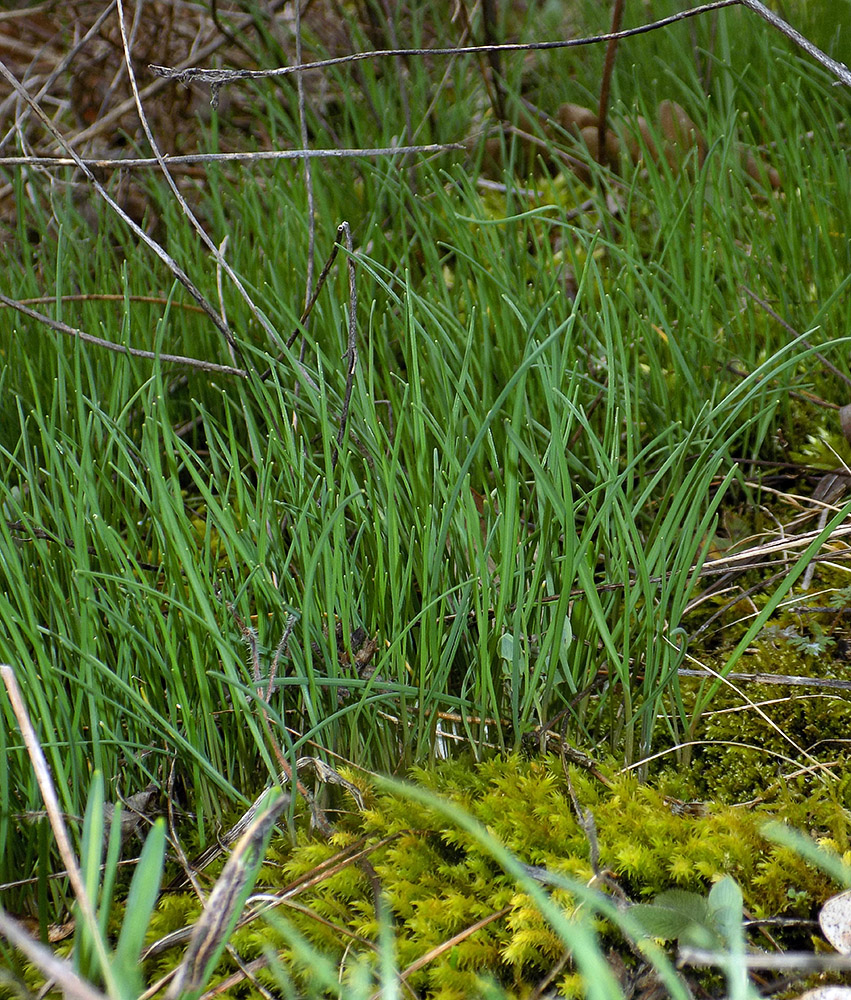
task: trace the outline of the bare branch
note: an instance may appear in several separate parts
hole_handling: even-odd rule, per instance
[[[784,952],[775,954],[746,954],[734,960],[743,962],[748,969],[789,970],[812,972],[835,971],[851,971],[851,956],[836,954],[817,954],[809,952]],[[729,964],[730,956],[725,953],[689,947],[682,947],[679,952],[679,963],[698,966],[724,966]]]
[[[184,356],[153,352],[132,348],[99,338],[54,319],[0,294],[0,303],[13,309],[59,332],[113,352],[154,360],[184,365],[201,370],[214,373],[232,375],[242,378],[249,378],[249,373],[245,370]]]
[[[851,72],[846,65],[831,58],[758,0],[718,0],[631,29],[580,38],[546,42],[436,48],[375,50],[269,70],[219,70],[196,68],[180,70],[151,64],[149,68],[157,76],[182,82],[195,81],[211,84],[215,100],[216,91],[224,84],[239,80],[283,76],[376,58],[402,58],[421,55],[435,56],[524,51],[547,51],[615,41],[649,32],[692,17],[723,8],[741,4],[757,14],[806,51],[809,55],[836,75],[841,83],[851,87]]]
[[[250,162],[268,160],[361,158],[365,159],[416,153],[437,153],[453,150],[466,150],[466,146],[461,143],[436,143],[432,144],[370,148],[267,150],[249,152],[194,153],[171,156],[165,154],[161,160],[169,167],[200,163],[233,162]],[[66,167],[82,164],[92,169],[124,169],[147,168],[160,165],[160,160],[153,157],[131,158],[116,157],[97,159],[39,156],[10,156],[0,158],[0,166],[31,166],[41,168]]]
[[[851,86],[851,72],[846,65],[835,60],[823,52],[810,41],[775,13],[758,0],[739,0],[742,4],[761,17],[804,50],[814,59],[828,69],[837,76],[839,80],[847,86]]]
[[[741,0],[714,0],[716,1],[643,25],[618,32],[558,41],[530,43],[505,43],[496,45],[376,50],[335,57],[304,64],[281,67],[269,70],[221,70],[198,68],[178,69],[152,64],[148,68],[157,76],[185,83],[192,81],[210,84],[214,89],[233,81],[283,76],[377,58],[403,58],[413,56],[453,56],[496,52],[543,51],[576,47],[639,35],[706,12],[739,4]]]

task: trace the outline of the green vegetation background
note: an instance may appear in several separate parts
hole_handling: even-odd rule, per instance
[[[261,722],[257,693],[229,604],[257,628],[265,670],[290,620],[292,631],[267,713],[288,758],[323,752],[369,770],[400,773],[445,755],[450,736],[482,754],[517,747],[524,733],[568,707],[569,739],[630,765],[699,736],[718,687],[688,688],[678,678],[693,625],[684,617],[721,510],[766,501],[743,458],[836,468],[848,455],[834,415],[807,402],[806,392],[843,406],[848,388],[744,293],[758,294],[847,376],[850,321],[848,97],[823,70],[738,7],[622,43],[613,83],[612,119],[626,133],[637,112],[653,123],[659,100],[680,102],[710,145],[704,165],[622,164],[620,178],[593,168],[589,185],[539,160],[527,170],[520,145],[507,136],[500,154],[503,188],[477,184],[489,111],[477,65],[466,61],[360,62],[356,86],[345,67],[326,72],[334,100],[307,111],[312,146],[391,146],[413,122],[417,142],[466,142],[466,148],[438,156],[313,161],[316,249],[321,264],[346,219],[354,237],[359,359],[342,449],[335,444],[345,392],[349,294],[344,252],[302,329],[309,226],[300,164],[209,165],[190,199],[281,342],[298,330],[293,348],[274,344],[225,280],[221,302],[247,365],[270,379],[222,377],[102,351],[5,310],[0,315],[0,658],[18,671],[67,814],[81,816],[95,768],[126,795],[177,772],[176,793],[201,846],[280,769]],[[15,300],[50,294],[50,316],[118,343],[230,364],[225,343],[162,265],[92,198],[83,206],[68,173],[35,185],[27,171],[9,171],[20,212],[15,238],[3,246],[3,286]],[[56,867],[43,827],[26,819],[41,801],[6,700],[0,748],[0,882]],[[603,49],[505,57],[506,92],[552,110],[565,101],[595,106]],[[144,180],[154,234],[213,302],[219,303],[216,270],[164,186],[151,175]],[[250,84],[260,133],[275,147],[299,144],[294,85]],[[792,6],[787,15],[824,47],[848,46],[849,3]],[[505,13],[504,32],[527,40],[558,36],[565,15],[561,5]],[[781,588],[759,599],[756,619],[719,640],[720,663],[731,669],[786,593]],[[406,40],[455,44],[454,27],[419,5],[404,23]],[[780,172],[780,189],[752,180],[740,166],[743,146]],[[350,638],[359,627],[378,644],[368,674],[356,674]],[[206,147],[215,151],[231,124],[214,113]],[[575,16],[589,32],[607,27],[595,4]],[[541,134],[548,146],[574,149],[569,135]],[[713,69],[709,93],[702,88],[696,56]],[[120,304],[64,295],[122,293]],[[840,570],[825,582],[840,592],[848,584]],[[608,682],[580,700],[605,667]],[[64,890],[50,882],[53,906]]]

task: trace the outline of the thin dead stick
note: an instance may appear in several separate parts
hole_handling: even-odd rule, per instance
[[[851,86],[851,72],[846,65],[835,60],[823,52],[809,40],[775,13],[758,0],[740,0],[741,4],[762,18],[805,51],[814,59],[832,72],[845,86]]]
[[[770,729],[774,730],[798,755],[798,760],[805,760],[815,770],[824,768],[812,754],[805,750],[764,712],[762,708],[730,680],[730,675],[720,673],[707,666],[693,656],[686,654],[688,661],[697,665],[701,670],[705,670],[710,676],[734,692],[748,708],[754,711]]]
[[[789,757],[782,753],[770,749],[763,744],[754,744],[733,740],[723,740],[705,739],[703,740],[688,740],[656,752],[645,758],[624,767],[617,771],[618,775],[626,774],[636,769],[641,768],[658,759],[691,747],[705,748],[718,747],[726,747],[756,751],[769,758],[797,767],[800,762],[796,759]],[[820,770],[828,770],[827,764],[819,764]]]
[[[339,251],[344,232],[343,225],[339,225],[337,229],[335,241],[317,281],[315,289],[300,318],[298,324],[286,342],[287,349],[291,349],[299,333],[303,331],[305,323],[310,314],[327,279]],[[269,368],[260,375],[260,381],[266,381],[272,374],[273,369]],[[284,355],[280,353],[275,360],[280,361]]]
[[[497,12],[494,0],[481,0],[482,24],[485,43],[489,48],[487,55],[491,71],[491,77],[495,102],[494,110],[499,121],[506,120],[506,108],[505,103],[506,97],[499,50],[496,46],[496,34]]]
[[[507,916],[512,910],[514,906],[510,905],[490,914],[462,930],[452,937],[433,948],[406,968],[400,973],[400,977],[404,982],[412,975],[440,956],[488,925]],[[382,995],[380,990],[369,999],[375,1000]]]
[[[196,67],[181,69],[152,64],[148,67],[155,76],[185,83],[195,81],[209,84],[214,88],[240,80],[274,77],[319,70],[327,67],[381,58],[405,58],[411,56],[448,56],[485,54],[493,52],[546,51],[596,44],[616,38],[626,38],[652,31],[694,16],[722,8],[738,5],[743,0],[717,0],[710,3],[678,13],[662,19],[618,32],[614,37],[609,33],[575,39],[530,43],[505,43],[494,45],[476,45],[414,49],[396,49],[374,50],[320,60],[298,66],[289,66],[266,70],[219,70]]]
[[[834,690],[851,690],[851,681],[820,677],[793,676],[789,675],[730,672],[726,677],[737,682],[748,683],[768,684],[780,687],[791,686],[811,687]],[[707,669],[699,669],[679,668],[677,672],[679,676],[696,677],[710,677],[714,679],[716,675]]]
[[[74,540],[67,538],[63,539],[41,527],[29,524],[21,520],[13,521],[7,519],[5,523],[8,530],[27,535],[29,539],[36,539],[43,540],[67,547],[69,549],[74,550],[76,546]],[[162,567],[144,561],[136,560],[125,550],[128,560],[133,560],[132,564],[140,569],[158,573]],[[98,550],[93,546],[87,546],[87,552],[94,556]],[[4,887],[0,885],[0,892]]]
[[[90,931],[93,942],[110,994],[117,997],[118,993],[92,902],[89,898],[60,807],[56,791],[45,756],[37,737],[21,694],[14,669],[9,665],[1,664],[0,673],[13,711],[17,720],[45,807],[60,856],[68,873],[68,877],[82,916]]]
[[[310,299],[307,303],[299,320],[299,325],[290,336],[287,341],[287,347],[291,348],[300,332],[298,327],[303,327],[311,312],[326,281],[340,248],[340,242],[344,232],[342,225],[337,227],[336,239],[318,279],[315,289]]]
[[[501,120],[497,97],[493,90],[493,78],[487,71],[486,61],[483,53],[477,53],[477,59],[480,73],[490,105],[494,112],[497,121]],[[463,41],[468,37],[475,37],[465,0],[459,0],[456,7],[457,13],[463,24],[462,36],[458,48],[464,48]],[[456,61],[454,57],[450,57],[449,68]]]
[[[236,346],[230,331],[223,324],[215,309],[202,294],[189,277],[171,256],[131,218],[109,194],[40,107],[20,84],[4,63],[0,60],[0,74],[26,102],[31,108],[47,131],[71,157],[75,164],[84,174],[99,195],[143,243],[153,250],[173,274],[187,289],[228,342]]]
[[[172,757],[168,780],[167,815],[169,834],[169,842],[176,855],[186,877],[196,894],[202,906],[206,903],[206,897],[196,876],[197,872],[190,863],[183,849],[177,829],[174,812],[174,784],[176,757]]]
[[[366,159],[417,153],[439,153],[447,151],[463,151],[468,148],[462,143],[434,143],[380,147],[317,149],[264,150],[249,152],[196,153],[163,156],[164,162],[170,167],[200,163],[241,162],[300,159],[332,159],[355,158]],[[145,169],[159,165],[160,161],[153,157],[112,157],[97,159],[81,157],[79,161],[92,169]],[[32,155],[0,157],[0,166],[31,166],[41,168],[57,168],[77,165],[78,160],[70,157]]]
[[[352,237],[348,222],[342,222],[339,228],[344,234],[346,243],[350,298],[349,307],[349,322],[347,351],[345,357],[347,361],[347,372],[346,385],[337,438],[337,446],[332,461],[332,467],[336,466],[339,456],[339,450],[342,445],[348,420],[353,384],[358,357],[356,338],[357,328],[357,294],[354,255]]]
[[[75,972],[70,961],[59,958],[48,948],[32,937],[20,923],[0,909],[0,935],[25,956],[46,978],[61,987],[62,993],[66,1000],[108,1000],[107,996],[89,984]]]
[[[690,635],[690,641],[694,641],[702,632],[707,631],[712,624],[724,615],[737,604],[759,592],[766,590],[787,574],[785,563],[783,568],[765,579],[738,593],[718,609]],[[738,568],[713,583],[705,591],[689,601],[683,612],[683,618],[695,611],[701,604],[715,596],[715,589],[722,584],[729,584],[745,572],[742,568]]]
[[[851,971],[851,956],[835,954],[818,954],[806,952],[785,952],[774,954],[747,954],[737,957],[735,961],[743,963],[748,969],[791,970],[810,972],[837,971]],[[730,959],[728,955],[707,950],[688,947],[680,947],[678,959],[680,963],[699,966],[723,966],[729,964]]]
[[[451,55],[521,51],[541,51],[575,47],[631,37],[655,30],[688,18],[726,7],[741,4],[757,14],[803,49],[813,58],[834,73],[843,84],[851,87],[851,72],[845,65],[828,56],[781,18],[757,0],[718,0],[631,29],[575,39],[533,43],[512,43],[493,45],[422,49],[404,49],[378,50],[322,60],[299,66],[289,66],[272,70],[250,71],[195,69],[178,70],[156,65],[150,65],[151,71],[158,76],[183,81],[194,80],[209,83],[215,91],[223,84],[241,79],[254,79],[300,73],[375,58],[397,58],[415,55]]]
[[[69,881],[81,907],[95,921],[94,914],[63,817],[50,771],[23,700],[14,670],[10,665],[0,665],[0,673],[25,744],[45,806],[46,811],[54,834],[59,852],[68,874]]]
[[[764,300],[746,286],[741,286],[742,290],[773,319],[777,322],[793,337],[809,350],[813,350],[814,355],[822,365],[843,381],[846,385],[851,386],[851,378],[835,366],[822,354],[814,350],[811,343],[782,317]]]
[[[126,31],[123,0],[116,0],[125,64],[138,115],[146,137],[163,175],[182,211],[216,262],[217,266],[225,273],[237,289],[251,311],[252,315],[274,343],[279,344],[278,334],[253,301],[241,281],[199,221],[180,191],[169,170],[148,122],[140,96],[132,63],[130,47]],[[232,335],[223,308],[220,315],[221,329],[228,332],[227,341],[232,359],[236,362],[238,356],[244,365],[245,360]],[[141,7],[137,4],[137,14]]]
[[[128,295],[113,293],[74,293],[76,294],[49,295],[19,300],[15,300],[17,304],[27,306],[56,303],[58,299],[61,303],[79,302],[123,302],[127,301],[165,306],[169,305],[169,299],[165,296],[141,295]],[[190,303],[172,302],[171,307],[197,312],[202,312],[199,306]],[[5,307],[7,303],[0,303]]]
[[[712,566],[707,570],[705,564],[697,574],[698,578],[713,576],[722,576],[734,571],[738,575],[746,571],[754,569],[765,570],[780,565],[783,569],[739,595],[729,603],[731,607],[748,596],[767,587],[787,574],[787,567],[795,558],[790,555],[783,558],[774,560],[760,559],[754,556],[753,561],[735,565],[732,570],[724,566],[716,566],[714,563],[725,563],[729,557],[713,561]],[[818,553],[812,557],[812,562],[829,562],[851,557],[851,549],[846,549],[839,552]],[[595,590],[600,593],[608,593],[624,589],[625,583],[601,583],[596,583]],[[546,594],[538,602],[543,606],[555,604],[562,600],[562,593]],[[583,599],[588,596],[584,587],[577,587],[570,590],[567,595],[572,599]],[[703,595],[699,596],[685,608],[684,616],[698,607]],[[458,618],[459,613],[450,613],[439,619],[445,624],[450,624]],[[668,576],[657,575],[648,578],[649,583],[662,583]],[[491,620],[496,614],[495,608],[489,608],[486,613]],[[471,624],[475,624],[475,612],[470,612],[467,616]],[[510,603],[507,607],[510,612],[516,610],[516,605]],[[704,630],[700,628],[693,634],[692,638]],[[787,538],[785,548],[792,547]],[[422,623],[417,620],[413,624],[418,625]]]
[[[113,352],[154,360],[184,365],[203,371],[231,375],[242,378],[248,378],[250,373],[246,370],[189,357],[148,351],[114,343],[94,336],[48,316],[0,294],[0,304],[10,307],[23,314],[56,331]]]

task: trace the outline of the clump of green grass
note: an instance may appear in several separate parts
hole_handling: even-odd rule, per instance
[[[435,160],[332,161],[314,172],[317,252],[329,253],[338,223],[347,218],[355,236],[359,354],[343,448],[336,445],[345,395],[349,296],[344,266],[333,272],[306,326],[302,326],[308,222],[299,167],[214,165],[195,194],[215,244],[229,236],[228,259],[282,342],[297,329],[296,343],[281,351],[226,283],[222,302],[252,374],[244,380],[108,353],[4,312],[0,409],[0,618],[0,657],[20,671],[67,813],[80,816],[94,768],[123,792],[157,782],[176,764],[179,800],[207,840],[226,800],[243,801],[280,769],[259,720],[256,690],[227,603],[255,622],[269,658],[291,617],[295,623],[267,711],[287,756],[329,751],[376,770],[397,771],[444,753],[440,717],[480,752],[514,746],[525,732],[570,705],[570,734],[582,743],[603,741],[628,764],[681,737],[703,708],[685,709],[676,677],[687,644],[686,608],[716,512],[732,482],[747,490],[733,457],[783,458],[791,388],[839,400],[836,379],[743,295],[743,285],[769,301],[844,371],[849,312],[847,231],[851,189],[839,95],[825,75],[761,30],[743,34],[727,26],[744,11],[726,12],[712,61],[717,90],[704,98],[689,49],[622,49],[613,90],[623,122],[675,91],[708,137],[711,153],[696,175],[646,163],[584,186],[570,175],[505,176],[504,193],[476,187],[476,149]],[[13,298],[50,294],[52,317],[120,343],[229,363],[225,343],[158,262],[103,212],[92,229],[61,184],[26,187],[18,173],[20,228],[3,264]],[[45,880],[55,859],[24,816],[39,803],[26,757],[11,722],[0,730],[0,880],[26,870]],[[396,74],[364,62],[359,88],[335,69],[337,135],[346,144],[387,145],[407,127]],[[487,112],[473,67],[456,61],[450,72],[454,99],[447,115],[426,113],[443,67],[413,61],[407,111],[424,141],[454,141]],[[210,300],[217,302],[216,273],[164,188],[149,182],[164,244]],[[298,122],[271,88],[258,91],[258,111],[275,142],[294,141]],[[783,180],[777,194],[744,175],[733,146],[738,141],[760,146]],[[564,82],[558,101],[593,92],[599,74],[592,57],[571,56],[579,79]],[[522,77],[520,61],[507,67],[507,87],[556,97],[554,77]],[[368,672],[356,673],[350,638],[358,627],[379,644]],[[118,305],[63,295],[123,292]],[[316,144],[332,143],[316,116]],[[609,184],[618,212],[599,193]],[[137,301],[154,290],[166,303]]]

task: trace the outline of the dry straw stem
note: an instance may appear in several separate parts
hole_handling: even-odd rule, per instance
[[[806,972],[845,971],[851,970],[851,955],[827,954],[819,955],[807,952],[786,952],[774,954],[747,954],[740,956],[735,960],[742,962],[749,969],[761,969],[783,971],[792,970]],[[724,953],[688,947],[682,947],[679,951],[679,963],[697,966],[728,966],[731,958]]]
[[[758,0],[718,0],[634,28],[574,39],[545,42],[406,49],[374,50],[269,70],[219,70],[199,68],[178,69],[152,64],[149,68],[157,76],[182,82],[196,81],[211,85],[214,104],[218,89],[224,84],[242,80],[277,77],[317,70],[370,59],[387,58],[406,58],[412,56],[452,56],[488,53],[555,50],[613,41],[638,35],[661,28],[685,19],[723,8],[742,4],[760,16],[836,75],[843,84],[851,87],[851,72],[846,65],[831,58]]]
[[[242,906],[250,888],[249,883],[260,860],[259,854],[287,801],[287,796],[279,794],[273,802],[266,802],[265,811],[252,819],[225,866],[210,895],[192,934],[187,952],[176,973],[166,994],[166,1000],[174,1000],[183,993],[195,991],[204,985],[210,972],[210,967],[224,945],[231,931],[231,925],[239,916],[235,909]]]
[[[48,765],[21,695],[14,669],[10,665],[2,664],[0,668],[0,674],[24,741],[42,797],[55,840],[83,919],[91,930],[94,943],[109,988],[115,987],[93,904],[88,895],[63,817],[58,798]],[[59,974],[59,982],[64,985],[71,971],[64,968],[64,962],[62,967],[49,972],[41,965],[41,971],[48,975]],[[93,991],[75,994],[82,1000],[89,1000],[100,995]],[[10,929],[7,917],[7,925],[3,933],[10,940],[8,933]],[[28,955],[35,961],[35,953],[31,950]],[[67,995],[73,995],[66,989]],[[114,988],[109,992],[116,993]]]
[[[37,941],[16,921],[0,908],[0,935],[19,951],[50,980],[59,985],[66,1000],[109,1000],[106,996],[81,978],[73,969],[70,962],[57,958],[51,950]]]
[[[464,151],[467,147],[462,143],[435,143],[430,144],[382,147],[317,149],[269,150],[246,152],[197,153],[163,156],[162,161],[169,167],[203,163],[240,162],[256,162],[270,160],[308,159],[334,159],[353,158],[368,159],[417,153],[432,154],[455,150]],[[81,162],[90,169],[121,169],[148,168],[161,164],[156,157],[112,157],[96,159],[30,155],[0,157],[0,166],[35,166],[45,168],[75,166]]]
[[[55,787],[45,758],[21,695],[14,669],[8,665],[0,665],[0,673],[27,749],[62,860],[66,867],[69,880],[82,910],[96,923],[95,917],[63,818]]]
[[[814,350],[811,343],[805,338],[805,334],[798,331],[782,317],[772,309],[768,303],[746,286],[742,286],[742,290],[764,311],[784,328],[793,338],[801,343],[807,350],[811,350],[819,362],[847,385],[851,387],[851,379],[822,354]]]
[[[504,918],[512,912],[514,904],[506,906],[484,917],[460,931],[450,938],[435,946],[399,973],[400,980],[407,986],[407,980],[415,973],[442,955],[469,938],[474,934],[488,925]],[[379,1000],[383,992],[380,990],[371,995],[370,1000]]]

